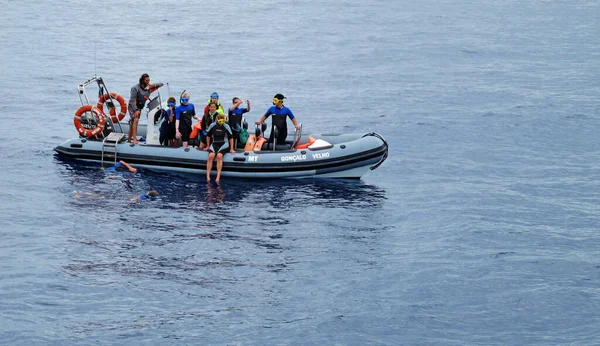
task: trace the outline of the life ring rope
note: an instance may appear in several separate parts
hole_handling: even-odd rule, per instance
[[[104,105],[106,101],[111,100],[107,103],[112,122],[119,122],[123,120],[127,112],[127,104],[124,97],[114,92],[109,93],[111,94],[107,93],[99,97],[97,107],[106,117],[107,113],[104,110]],[[113,100],[115,100],[119,103],[120,111],[118,115],[116,113]]]
[[[87,138],[95,136],[99,134],[103,131],[106,120],[105,115],[97,108],[92,105],[84,105],[75,112],[74,119],[74,123],[75,127],[80,135]],[[97,125],[93,129],[89,129],[83,126],[81,119],[82,115],[89,112],[90,112],[94,115],[97,120]]]

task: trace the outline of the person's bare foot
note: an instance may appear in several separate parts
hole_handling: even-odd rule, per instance
[[[218,177],[215,181],[216,184],[220,184],[220,180]]]
[[[139,144],[140,143],[136,140],[134,140],[133,143],[135,145]]]
[[[210,182],[211,180],[210,176],[207,176],[207,182]]]

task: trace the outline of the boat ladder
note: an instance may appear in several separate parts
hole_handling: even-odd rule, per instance
[[[117,147],[119,142],[124,138],[125,134],[117,132],[112,132],[102,140],[102,147],[101,163],[103,167],[105,159],[109,158],[113,158],[115,165],[117,161]],[[108,148],[113,148],[111,149],[105,150]]]

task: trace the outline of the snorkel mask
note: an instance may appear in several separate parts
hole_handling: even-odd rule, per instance
[[[217,124],[220,125],[224,125],[226,120],[223,118],[219,119],[217,119]]]

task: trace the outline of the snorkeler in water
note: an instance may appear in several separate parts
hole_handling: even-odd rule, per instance
[[[120,161],[115,164],[115,165],[111,167],[106,170],[107,173],[122,172],[126,169],[130,172],[132,173],[136,173],[137,169],[131,166],[121,159]]]
[[[150,190],[149,192],[144,195],[138,196],[139,197],[134,197],[130,199],[131,201],[148,200],[160,200],[160,196],[158,192],[155,190]]]

